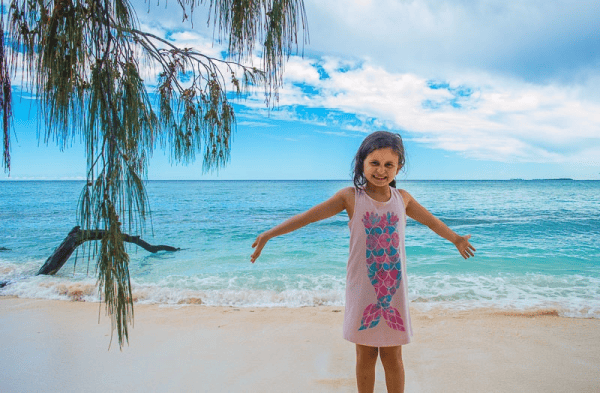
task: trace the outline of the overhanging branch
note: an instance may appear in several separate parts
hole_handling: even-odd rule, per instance
[[[105,230],[81,230],[80,226],[75,226],[38,271],[37,275],[54,275],[60,270],[77,247],[87,241],[98,240],[102,239],[106,232]],[[132,236],[127,234],[123,234],[123,241],[135,244],[150,252],[155,253],[161,251],[167,251],[171,252],[180,250],[181,249],[165,245],[152,245],[141,239],[140,236]]]

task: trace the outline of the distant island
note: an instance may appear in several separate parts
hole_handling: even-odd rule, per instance
[[[569,178],[550,178],[546,179],[532,179],[535,181],[572,181],[575,179]]]
[[[534,179],[528,180],[520,178],[512,178],[514,179],[510,179],[510,181],[574,181],[574,179],[570,178],[554,178],[538,179]]]

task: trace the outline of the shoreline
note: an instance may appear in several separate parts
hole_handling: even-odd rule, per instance
[[[426,313],[446,310],[450,312],[493,310],[511,313],[545,312],[549,310],[562,317],[581,319],[600,319],[600,299],[593,293],[599,293],[600,282],[598,278],[579,275],[556,277],[541,275],[531,278],[533,283],[524,282],[526,275],[503,275],[496,287],[485,286],[495,277],[485,276],[438,275],[430,277],[411,275],[411,289],[423,295],[410,299],[411,308],[419,312]],[[212,307],[268,308],[293,308],[331,306],[343,307],[345,293],[340,278],[334,279],[339,284],[325,290],[303,289],[291,289],[280,292],[270,289],[196,289],[185,286],[189,284],[184,276],[170,286],[153,283],[139,283],[132,279],[133,306],[150,305],[173,307],[190,304]],[[10,284],[3,288],[0,297],[13,297],[98,303],[100,298],[98,293],[97,280],[90,275],[73,281],[69,276],[28,276],[23,279],[7,280]],[[530,293],[530,297],[522,296],[517,298],[506,295],[532,285],[539,291]],[[445,294],[437,296],[431,289],[432,277],[443,286],[447,285]],[[553,299],[548,297],[556,295],[556,287],[563,287],[567,295],[561,299]],[[495,300],[482,299],[490,290],[497,295]],[[476,299],[467,299],[470,293],[466,288],[474,286]],[[5,268],[5,272],[15,269],[13,265]],[[463,299],[456,299],[461,293],[466,294]],[[584,307],[581,300],[587,297]],[[328,282],[332,277],[325,277]],[[227,284],[221,281],[220,286]],[[12,276],[19,277],[19,273]],[[288,280],[288,284],[295,285]]]
[[[0,338],[4,352],[0,360],[0,385],[3,392],[34,391],[140,391],[186,391],[277,392],[281,391],[356,392],[354,376],[355,346],[342,338],[343,307],[327,306],[280,308],[136,305],[134,325],[129,327],[129,343],[120,350],[115,336],[110,351],[110,320],[96,303],[0,297]],[[553,310],[524,312],[485,309],[465,311],[435,310],[424,312],[411,308],[414,335],[412,343],[402,347],[406,376],[406,392],[574,392],[596,392],[600,390],[600,320],[560,317]],[[378,361],[376,379],[376,391],[385,391],[383,369]]]

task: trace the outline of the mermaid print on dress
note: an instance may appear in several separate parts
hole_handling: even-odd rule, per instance
[[[370,281],[374,288],[378,303],[368,305],[364,310],[359,331],[372,328],[378,325],[382,316],[390,328],[400,331],[405,331],[404,323],[398,310],[390,305],[392,298],[399,287],[402,278],[399,248],[400,240],[397,225],[399,218],[393,213],[389,212],[381,216],[376,213],[366,212],[362,220],[366,233],[366,264]]]

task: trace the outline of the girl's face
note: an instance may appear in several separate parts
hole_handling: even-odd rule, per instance
[[[389,185],[401,169],[399,166],[399,155],[391,148],[383,148],[372,151],[364,160],[364,175],[368,183],[369,183],[373,186],[380,187]]]

